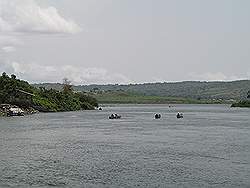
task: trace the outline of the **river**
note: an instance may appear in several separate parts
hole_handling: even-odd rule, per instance
[[[87,111],[56,113],[43,113],[21,117],[0,117],[0,187],[84,187],[88,188],[131,187],[226,187],[250,187],[250,109],[231,108],[227,105],[175,105],[170,108],[166,105],[104,105],[102,111]],[[109,120],[108,116],[112,113],[117,113],[123,116],[117,120]],[[185,114],[183,119],[177,119],[175,114],[179,111]],[[161,113],[162,118],[155,120],[153,117],[155,113]]]

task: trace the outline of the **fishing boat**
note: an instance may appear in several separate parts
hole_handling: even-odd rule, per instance
[[[155,119],[160,119],[161,118],[161,114],[155,114]]]
[[[121,117],[121,115],[115,114],[111,114],[109,117],[109,119],[120,119]]]

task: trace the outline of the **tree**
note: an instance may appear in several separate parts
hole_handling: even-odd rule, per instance
[[[68,78],[64,78],[63,81],[63,92],[66,93],[72,93],[73,89],[71,83],[71,82]]]
[[[5,71],[4,73],[3,71],[2,76],[4,78],[8,78],[8,76]]]
[[[11,78],[15,80],[16,79],[16,75],[12,74],[11,77]]]

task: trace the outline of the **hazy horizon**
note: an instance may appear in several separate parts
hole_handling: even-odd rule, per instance
[[[221,81],[217,80],[211,81],[192,80],[175,81],[156,82],[149,82],[133,83],[126,83],[122,84],[121,82],[121,84],[117,83],[111,83],[97,84],[93,83],[87,84],[74,84],[72,81],[72,85],[77,86],[81,86],[98,85],[132,85],[149,84],[156,84],[160,83],[161,84],[165,83],[169,84],[172,83],[176,83],[193,82],[203,82],[210,83],[219,82],[226,83],[235,82],[246,81],[250,81],[250,79],[245,79],[247,80],[233,80],[229,81],[231,80]],[[32,82],[32,84],[38,84],[36,85],[43,84],[63,84],[63,82]]]
[[[64,77],[68,78],[76,85],[103,84],[121,84],[192,81],[219,81],[250,80],[250,75],[250,39],[249,35],[250,29],[248,22],[250,18],[250,1],[217,0],[192,0],[188,1],[182,0],[96,0],[74,0],[74,2],[67,0],[0,0],[0,72],[5,72],[9,74],[16,74],[18,78],[26,80],[32,83],[61,82]]]

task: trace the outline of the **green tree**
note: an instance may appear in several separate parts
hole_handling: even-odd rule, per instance
[[[0,104],[5,103],[15,105],[26,108],[33,107],[40,111],[46,112],[67,111],[72,111],[84,109],[88,110],[92,109],[96,106],[98,106],[96,99],[90,96],[82,94],[73,93],[73,91],[71,83],[68,79],[64,79],[64,85],[63,92],[53,89],[47,89],[42,87],[38,88],[31,86],[28,82],[17,79],[15,75],[11,75],[11,78],[4,72],[0,78]]]
[[[15,80],[16,79],[16,75],[12,74],[11,77],[11,78]]]

